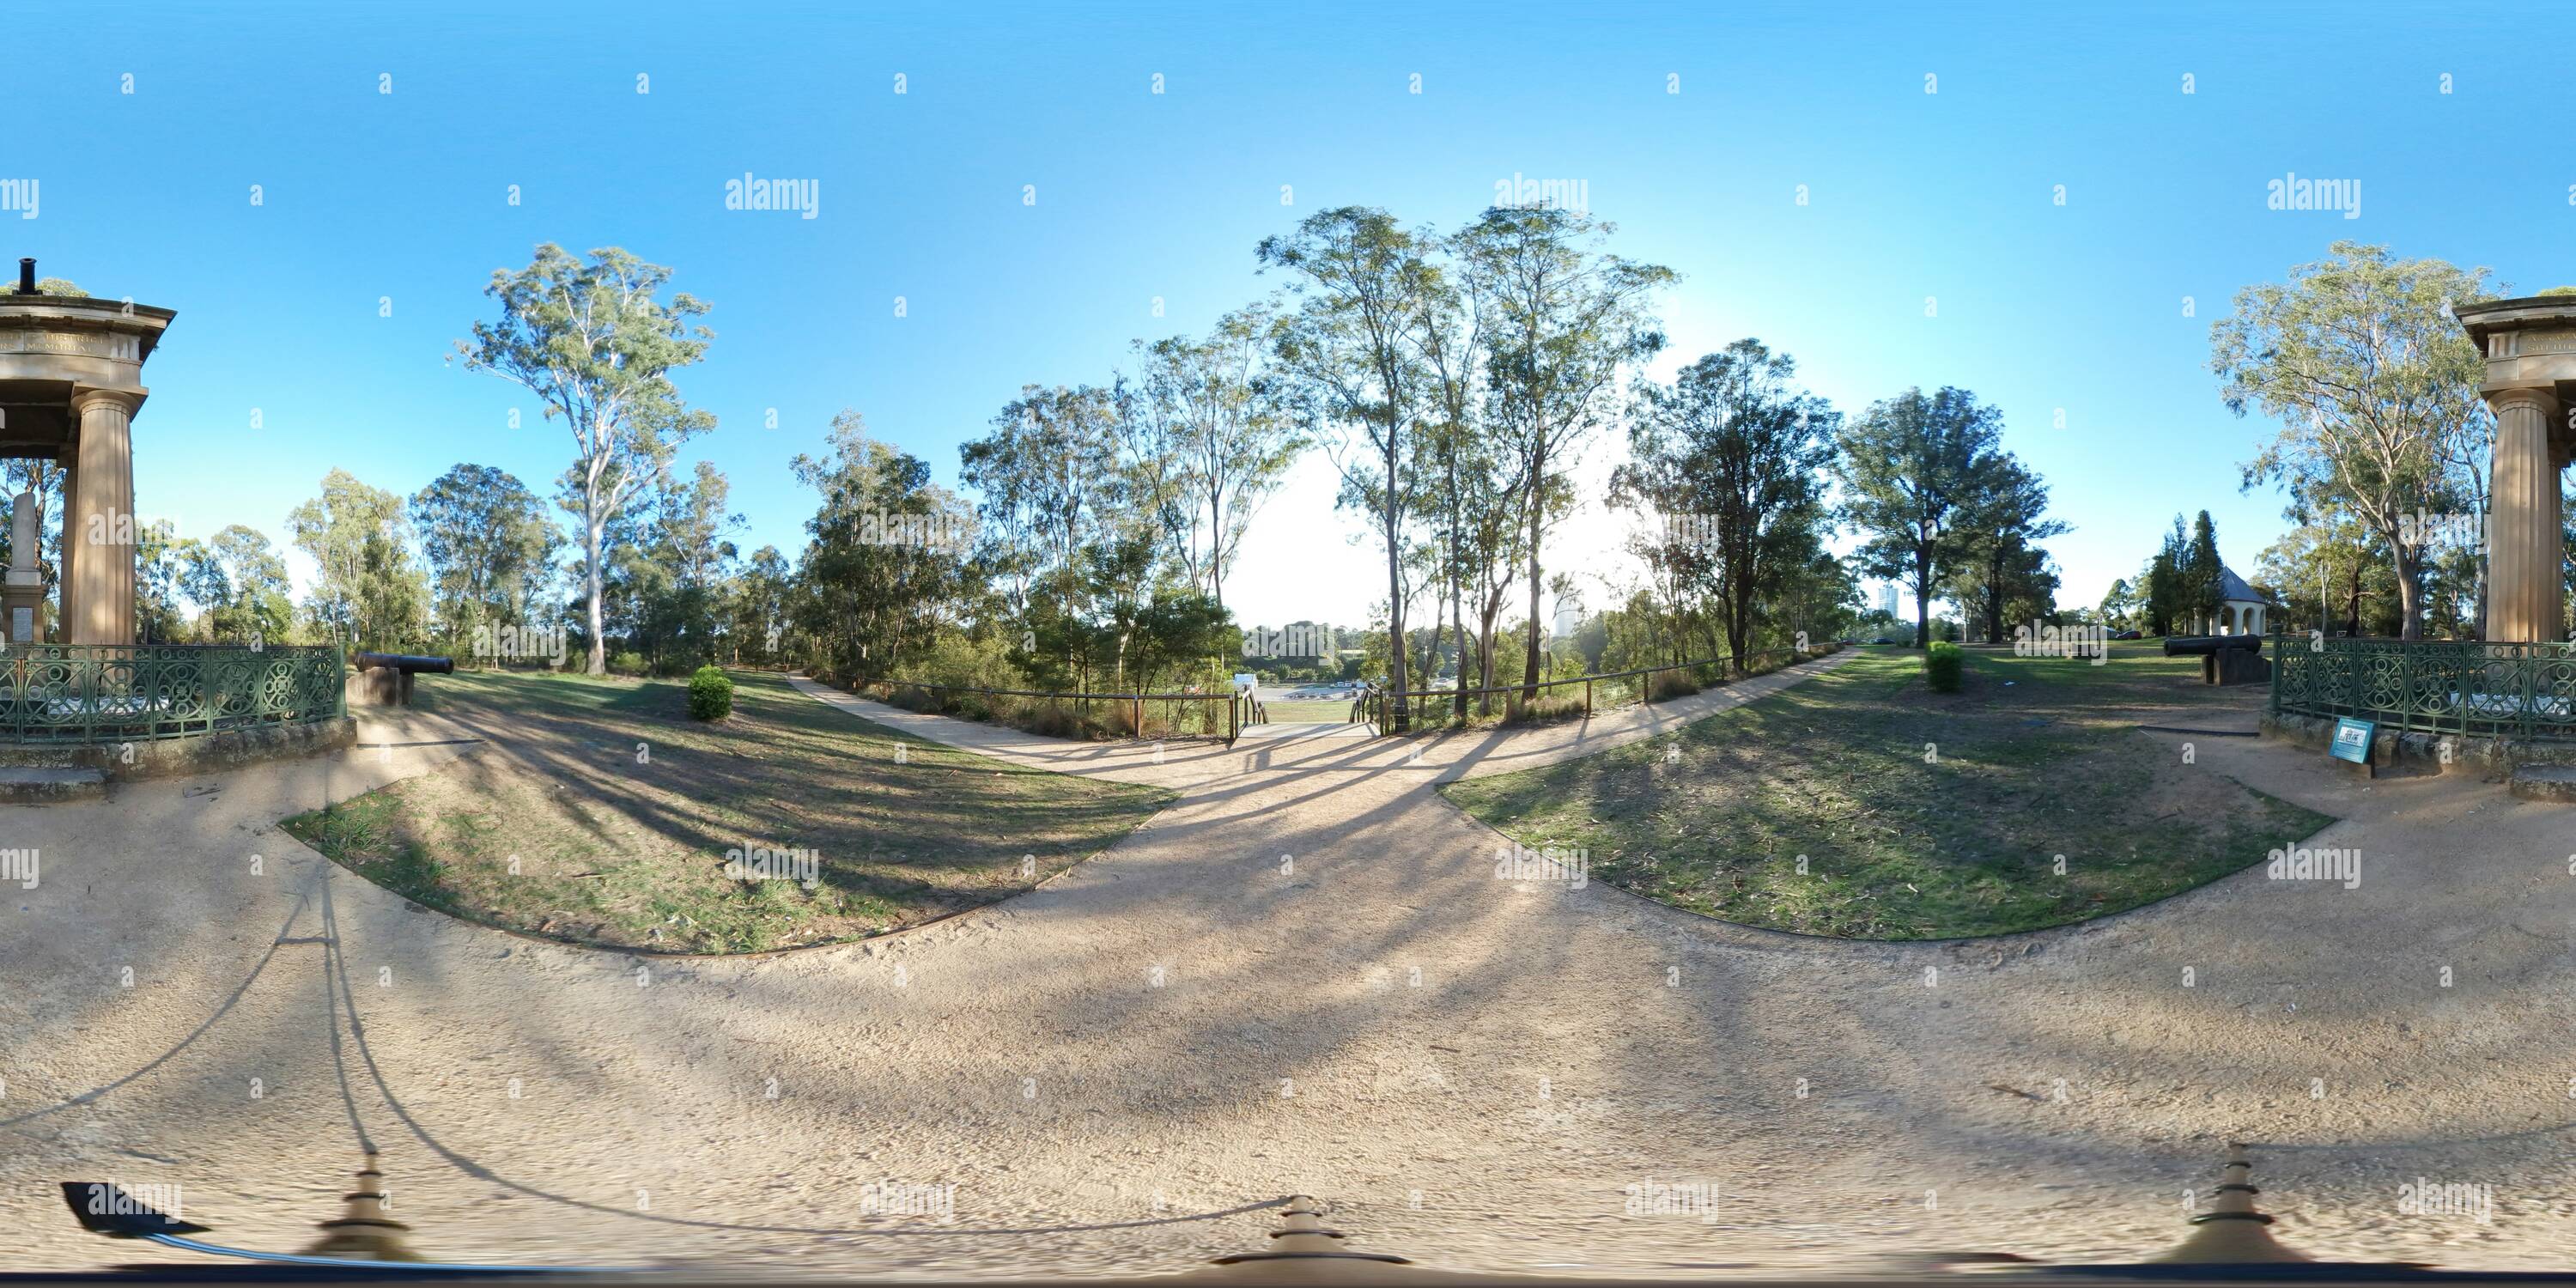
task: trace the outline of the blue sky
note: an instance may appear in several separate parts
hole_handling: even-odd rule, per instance
[[[2493,269],[2523,293],[2576,279],[2576,156],[2547,142],[2564,106],[2552,80],[2498,59],[2567,25],[2534,6],[2476,8],[2163,6],[2148,19],[2100,6],[1403,6],[601,6],[534,17],[518,6],[80,5],[12,9],[11,127],[0,176],[41,181],[38,218],[0,213],[0,256],[179,313],[146,374],[155,395],[136,422],[138,509],[200,537],[239,521],[283,537],[283,517],[333,465],[406,495],[460,460],[501,466],[543,489],[569,461],[569,438],[520,391],[444,363],[449,344],[491,311],[482,286],[541,242],[630,248],[712,305],[713,351],[681,384],[722,426],[691,448],[731,476],[745,547],[798,548],[811,503],[786,468],[845,406],[953,481],[957,452],[1023,384],[1106,380],[1135,338],[1191,331],[1267,291],[1252,246],[1316,209],[1361,202],[1444,228],[1471,218],[1511,176],[1581,179],[1623,253],[1678,269],[1665,370],[1745,334],[1795,355],[1809,384],[1849,411],[1909,386],[1962,385],[2004,410],[2008,445],[2051,484],[2070,605],[2136,571],[2174,511],[2212,510],[2227,559],[2243,571],[2282,527],[2279,496],[2237,488],[2264,426],[2229,415],[2207,370],[2208,328],[2236,292],[2352,238]],[[1264,513],[1228,594],[1244,621],[1362,620],[1375,561],[1317,458]],[[2290,174],[2361,181],[2360,217],[2265,209],[2266,182]],[[819,216],[724,210],[724,181],[744,175],[818,180]],[[1595,512],[1568,526],[1569,563],[1614,578],[1616,520]]]

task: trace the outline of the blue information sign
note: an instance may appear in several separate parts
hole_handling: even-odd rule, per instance
[[[2338,722],[2330,749],[2330,757],[2358,764],[2367,764],[2371,742],[2375,732],[2374,722],[2342,718]]]

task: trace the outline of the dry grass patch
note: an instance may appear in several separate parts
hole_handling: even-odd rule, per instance
[[[1592,876],[1666,902],[1744,924],[1832,936],[1898,940],[1999,934],[2065,924],[2145,904],[2238,870],[2331,821],[2192,764],[2135,724],[2251,723],[2241,692],[2197,686],[2197,658],[2161,658],[2130,644],[2107,665],[1972,652],[1962,692],[1930,693],[1917,651],[1874,649],[1831,673],[1662,737],[1538,769],[1461,781],[1442,788],[1460,806],[1526,846],[1583,849]]]
[[[594,945],[700,952],[757,951],[864,937],[916,924],[1025,890],[1116,841],[1174,798],[1167,790],[1029,770],[913,738],[813,701],[773,675],[738,672],[733,716],[715,725],[688,719],[685,684],[536,674],[460,673],[422,679],[423,703],[490,738],[486,748],[432,772],[284,822],[290,832],[356,873],[424,905],[497,926]],[[783,880],[726,865],[758,849],[784,853]],[[798,859],[811,859],[811,886],[799,879]]]

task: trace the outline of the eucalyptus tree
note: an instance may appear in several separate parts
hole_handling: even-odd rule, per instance
[[[216,642],[281,641],[288,637],[292,625],[291,584],[286,565],[264,534],[238,523],[223,529],[204,542],[181,538],[169,546],[169,562],[176,567],[175,590],[200,608],[206,636]]]
[[[369,485],[337,467],[325,474],[320,495],[291,509],[286,522],[294,546],[315,560],[318,570],[308,597],[309,612],[331,637],[357,646],[400,647],[412,645],[425,635],[429,594],[426,576],[412,555],[410,526],[400,496]]]
[[[1844,521],[1860,529],[1864,540],[1853,556],[1862,574],[1905,582],[1912,591],[1917,611],[1916,648],[1929,643],[1928,603],[1972,547],[1965,526],[1980,495],[1981,475],[1998,448],[2002,424],[2000,411],[1978,403],[1971,392],[1946,386],[1930,396],[1915,388],[1876,404],[1841,426],[1836,464]]]
[[[1081,674],[1087,667],[1100,593],[1134,591],[1093,577],[1089,563],[1104,550],[1102,540],[1138,519],[1123,502],[1127,480],[1121,473],[1120,425],[1126,413],[1120,388],[1028,386],[996,416],[990,435],[961,445],[961,480],[976,491],[989,568],[1001,575],[1019,636],[1018,649],[1026,666],[1062,673],[1044,677],[1052,681]]]
[[[1575,211],[1541,205],[1491,208],[1451,241],[1461,272],[1473,279],[1492,309],[1488,362],[1496,432],[1516,456],[1523,506],[1528,617],[1523,680],[1525,697],[1534,696],[1542,665],[1544,624],[1541,609],[1544,534],[1562,513],[1557,486],[1585,439],[1619,413],[1618,380],[1661,349],[1665,339],[1652,307],[1655,293],[1679,280],[1674,271],[1609,254],[1604,246],[1616,227]]]
[[[1747,337],[1684,367],[1670,387],[1641,380],[1629,429],[1629,460],[1613,474],[1613,498],[1661,521],[1650,555],[1671,571],[1670,585],[1697,588],[1714,601],[1728,654],[1739,667],[1751,653],[1755,627],[1777,594],[1805,571],[1825,519],[1822,474],[1832,460],[1841,417],[1826,400],[1795,385],[1795,360]]]
[[[2401,602],[2401,637],[2421,637],[2424,551],[2405,537],[2408,516],[2464,503],[2457,462],[2482,458],[2487,419],[2479,390],[2484,361],[2450,312],[2455,305],[2491,298],[2486,268],[2463,270],[2439,259],[2399,260],[2384,247],[2337,241],[2328,259],[2292,268],[2287,282],[2255,284],[2238,292],[2234,313],[2212,324],[2210,369],[2220,378],[2224,403],[2240,417],[2255,408],[2280,421],[2272,437],[2243,468],[2244,487],[2281,482],[2301,512],[2348,514],[2389,549]]]
[[[1293,404],[1314,421],[1339,427],[1344,436],[1331,456],[1343,479],[1341,500],[1371,513],[1387,560],[1389,677],[1394,689],[1410,690],[1405,629],[1407,533],[1419,492],[1409,473],[1415,462],[1414,438],[1430,412],[1425,374],[1413,331],[1439,279],[1432,258],[1437,244],[1425,233],[1404,229],[1387,211],[1342,206],[1310,216],[1289,234],[1267,237],[1256,248],[1262,265],[1288,273],[1286,291],[1298,304],[1284,320],[1274,349],[1283,373],[1294,385]],[[1392,725],[1398,732],[1410,726],[1404,704],[1397,704]]]
[[[887,676],[923,655],[944,629],[954,624],[970,591],[968,573],[970,510],[962,498],[932,482],[928,464],[870,435],[860,414],[846,409],[833,419],[823,456],[798,455],[790,465],[799,482],[820,494],[817,510],[806,526],[810,539],[784,607],[833,669],[873,677]],[[754,555],[754,570],[774,576],[777,568]]]
[[[501,303],[500,319],[473,324],[474,342],[458,341],[453,352],[470,371],[486,372],[520,385],[539,399],[545,419],[563,418],[574,438],[575,458],[568,476],[568,507],[578,518],[589,640],[588,673],[605,674],[605,640],[601,599],[613,523],[628,504],[659,483],[678,444],[715,426],[713,414],[686,406],[670,373],[701,360],[714,333],[691,322],[708,308],[685,291],[657,298],[672,276],[669,268],[644,262],[621,248],[593,250],[586,261],[549,242],[538,247],[533,263],[520,271],[496,270],[485,293]]]
[[[1492,688],[1496,621],[1515,576],[1521,550],[1522,479],[1513,472],[1519,458],[1497,441],[1491,410],[1489,325],[1494,311],[1486,292],[1490,284],[1479,275],[1444,270],[1424,297],[1413,334],[1432,412],[1417,439],[1428,512],[1439,530],[1439,581],[1444,587],[1460,653],[1459,682],[1451,701],[1454,716],[1467,714],[1467,607],[1471,587],[1479,624],[1474,633],[1479,689]]]
[[[668,478],[645,509],[646,528],[632,550],[628,611],[634,644],[658,666],[670,658],[689,663],[712,661],[719,655],[718,638],[724,623],[724,591],[738,553],[728,535],[742,527],[743,516],[728,512],[730,482],[712,463],[700,461],[688,482]]]
[[[469,631],[482,624],[524,624],[532,590],[545,583],[564,540],[542,501],[516,477],[496,467],[459,463],[409,498],[409,512],[430,570],[438,617],[445,632]]]
[[[2008,452],[1996,452],[1985,458],[1961,518],[1958,567],[1952,580],[1962,611],[1983,614],[1988,643],[2003,641],[2006,603],[2017,594],[2027,596],[2045,581],[2053,586],[2054,576],[2038,543],[2069,530],[2066,524],[2045,517],[2049,495],[2045,484]],[[2205,574],[2193,565],[2208,602],[2197,611],[2203,618],[2215,613],[2219,579],[2215,546],[2208,546]]]
[[[1268,306],[1258,304],[1222,316],[1205,338],[1174,337],[1137,345],[1142,365],[1133,413],[1125,418],[1128,464],[1135,476],[1141,511],[1152,514],[1185,581],[1204,590],[1221,611],[1226,578],[1251,520],[1308,443],[1282,399],[1278,376],[1271,369],[1282,323]]]
[[[749,556],[742,571],[734,579],[726,594],[727,634],[731,661],[774,661],[785,653],[794,585],[794,571],[774,545],[764,545]]]

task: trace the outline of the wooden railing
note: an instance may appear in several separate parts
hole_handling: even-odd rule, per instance
[[[1030,712],[1051,711],[1074,717],[1069,727],[1083,731],[1106,730],[1116,736],[1141,739],[1215,738],[1233,743],[1246,719],[1239,699],[1230,692],[1200,693],[1097,693],[1002,689],[978,686],[955,686],[900,680],[833,678],[835,685],[901,707],[1021,726],[1047,723]],[[924,705],[902,699],[905,690],[928,696]]]
[[[1543,697],[1553,691],[1582,692],[1584,719],[1598,711],[1652,702],[1655,676],[1687,672],[1696,691],[1760,672],[1732,666],[1734,659],[1723,657],[1619,672],[1466,690],[1465,695],[1474,706],[1491,706],[1474,700],[1506,696],[1506,721],[1520,719],[1533,690]],[[1353,722],[1367,721],[1381,735],[1391,732],[1389,719],[1400,711],[1406,725],[1446,722],[1456,710],[1460,692],[1454,689],[1384,690],[1371,685],[1352,711]],[[1750,663],[1769,658],[1787,658],[1785,665],[1830,652],[1830,648],[1765,650],[1748,656]]]

